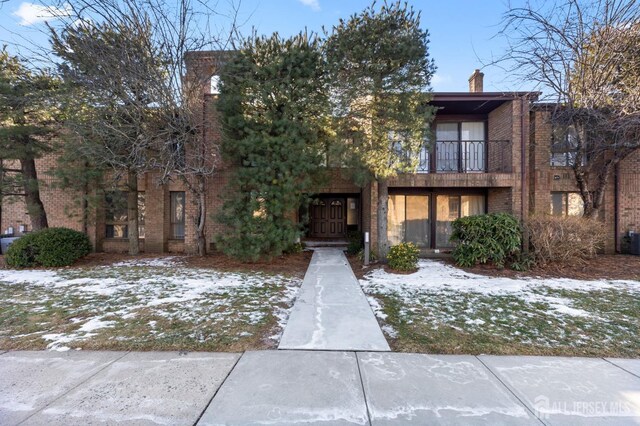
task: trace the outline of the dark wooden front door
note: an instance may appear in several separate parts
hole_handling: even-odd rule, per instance
[[[346,213],[345,215],[346,202],[344,198],[323,198],[315,201],[311,206],[311,237],[344,237],[346,234]]]

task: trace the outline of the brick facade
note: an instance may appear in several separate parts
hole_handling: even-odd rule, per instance
[[[576,191],[575,181],[569,167],[550,167],[550,148],[553,133],[542,108],[531,108],[531,99],[525,94],[481,93],[482,81],[474,81],[474,93],[436,94],[434,99],[455,99],[455,108],[462,108],[466,105],[480,105],[485,109],[482,114],[472,113],[467,121],[485,121],[487,141],[503,141],[500,150],[488,148],[485,173],[420,173],[399,175],[389,181],[390,192],[425,193],[435,197],[439,194],[482,194],[486,197],[486,212],[510,212],[519,218],[534,214],[550,213],[551,193]],[[139,190],[144,191],[146,200],[145,237],[141,242],[141,249],[147,252],[196,252],[196,202],[179,178],[160,186],[158,174],[149,173],[139,178]],[[98,251],[128,251],[127,240],[106,238],[104,206],[98,206],[90,212],[87,219],[83,219],[81,205],[82,195],[56,189],[49,173],[56,165],[55,155],[48,155],[36,162],[42,186],[40,191],[51,226],[64,226],[86,232]],[[631,231],[640,232],[640,151],[619,164],[607,191],[602,214],[602,222],[611,235],[606,248],[607,253],[622,249],[623,237]],[[211,92],[210,77],[214,74],[220,60],[220,52],[195,52],[187,56],[188,73],[186,81],[198,88],[198,97],[203,113],[203,136],[214,147],[221,138],[215,110],[216,95]],[[361,188],[351,181],[347,170],[330,169],[327,178],[316,188],[317,194],[339,194],[360,198],[360,230],[370,233],[373,248],[377,241],[377,185],[375,181]],[[208,249],[212,248],[216,235],[224,230],[214,218],[219,211],[234,165],[220,163],[217,173],[208,179],[206,199],[207,213],[205,231]],[[170,194],[174,191],[185,191],[185,240],[171,238],[170,217]],[[23,201],[4,198],[2,205],[2,231],[11,226],[17,231],[20,224],[30,225]],[[465,113],[457,110],[448,115],[446,107],[437,119],[465,121]]]
[[[63,191],[55,188],[55,180],[51,173],[57,167],[57,159],[55,155],[49,154],[36,161],[36,168],[40,185],[40,195],[48,216],[49,227],[57,227],[62,226],[84,232],[86,224],[82,217],[81,194],[76,194],[67,190]],[[11,226],[19,236],[19,225],[26,225],[28,232],[31,228],[31,224],[23,198],[16,196],[7,196],[2,199],[2,218],[0,226],[2,233]],[[7,168],[16,169],[20,168],[18,161],[4,161],[3,166]]]
[[[618,246],[619,250],[623,242],[623,238],[628,236],[630,232],[640,232],[640,152],[636,152],[620,163],[617,172],[617,181],[615,184],[617,191],[618,232],[620,236]]]

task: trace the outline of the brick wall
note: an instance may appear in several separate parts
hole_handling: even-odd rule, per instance
[[[489,188],[487,191],[487,213],[495,213],[504,212],[517,215],[518,212],[514,210],[514,205],[512,193],[512,188]]]
[[[531,113],[531,129],[529,149],[530,154],[529,169],[530,186],[529,187],[530,213],[535,214],[548,214],[549,212],[551,198],[550,151],[550,145],[552,138],[552,130],[547,121],[548,117],[547,111],[543,110],[536,110]]]
[[[49,153],[36,161],[36,168],[40,184],[40,196],[44,205],[50,227],[66,227],[80,231],[84,230],[84,222],[82,216],[82,194],[73,191],[56,189],[55,180],[50,173],[57,165],[57,156]],[[3,233],[10,225],[18,235],[19,225],[27,225],[27,230],[32,230],[31,223],[25,204],[24,197],[18,196],[3,197],[2,204],[2,220],[0,228]],[[18,161],[4,161],[4,167],[20,169]]]
[[[531,213],[538,214],[550,214],[551,192],[579,192],[573,171],[570,167],[550,166],[550,149],[553,131],[549,119],[549,112],[542,108],[536,110],[531,114],[533,123],[530,150],[531,156],[529,164],[532,178],[530,187]],[[608,183],[599,217],[609,236],[605,244],[605,253],[613,253],[621,249],[621,239],[630,229],[638,224],[638,215],[640,211],[640,180],[638,170],[640,170],[640,153],[637,152],[620,164],[618,172],[619,176],[618,203],[618,242],[617,247],[615,239],[616,217],[616,191],[615,174]]]
[[[488,137],[489,141],[509,141],[509,143],[501,143],[498,145],[490,145],[488,151],[488,167],[490,172],[497,170],[505,172],[513,172],[513,166],[512,159],[514,150],[517,149],[516,140],[512,139],[512,127],[514,123],[514,117],[513,102],[506,102],[488,114]]]
[[[622,238],[628,235],[629,231],[640,233],[640,151],[637,151],[620,163],[618,170],[618,217],[619,223],[618,227],[619,239],[619,243],[617,249],[621,249]]]
[[[431,188],[435,189],[458,188],[486,188],[488,212],[509,212],[519,217],[522,211],[538,214],[549,214],[550,196],[552,191],[576,191],[574,176],[569,168],[549,166],[549,157],[552,132],[544,111],[540,109],[530,112],[528,106],[522,112],[520,99],[505,102],[487,115],[488,140],[493,141],[510,141],[503,151],[488,150],[489,173],[477,174],[404,174],[390,180],[389,188]],[[196,219],[197,215],[194,196],[179,178],[160,186],[157,174],[150,173],[140,177],[139,186],[146,194],[146,236],[140,247],[149,252],[195,252]],[[82,220],[80,207],[81,195],[53,188],[51,178],[46,174],[56,163],[54,155],[37,160],[38,171],[43,182],[41,193],[51,226],[64,226],[80,230],[86,229],[97,250],[114,251],[127,251],[128,241],[105,239],[104,206],[99,206],[91,212],[86,225]],[[221,138],[215,104],[217,97],[210,91],[210,79],[223,59],[218,52],[194,52],[187,56],[188,73],[186,79],[197,95],[196,107],[204,118],[202,130],[208,148],[216,146]],[[619,217],[619,236],[631,231],[640,232],[640,152],[620,163],[618,179],[619,200],[617,213]],[[352,183],[347,172],[339,169],[329,171],[329,178],[313,190],[317,193],[361,194],[362,231],[370,232],[372,247],[377,244],[377,186],[375,182],[361,188]],[[208,249],[224,228],[214,219],[221,207],[235,165],[220,163],[216,174],[207,180],[206,208],[207,212],[205,231]],[[184,191],[186,196],[185,240],[171,240],[170,235],[170,191]],[[29,224],[22,199],[12,204],[4,199],[1,229],[13,226],[16,230],[21,223]],[[604,226],[608,228],[613,238],[607,243],[607,251],[613,251],[615,219],[615,181],[608,188],[602,217]],[[527,170],[521,168],[521,134],[527,135],[527,147],[524,154]],[[521,178],[525,170],[525,197],[523,206]],[[503,168],[505,156],[509,167],[505,173]],[[520,123],[524,114],[524,128]],[[219,155],[208,151],[206,155]]]
[[[522,170],[522,155],[525,155],[525,168],[529,161],[529,153],[527,148],[522,152],[521,140],[522,134],[527,135],[526,143],[529,144],[529,101],[521,102],[520,98],[505,103],[489,113],[489,140],[510,140],[510,158],[513,183],[510,191],[490,189],[488,199],[488,206],[491,211],[508,211],[519,218],[528,213],[529,195],[527,189],[523,189],[527,192],[525,199],[522,195],[522,175],[525,174],[525,182],[529,182],[528,170]],[[510,192],[509,199],[511,205],[506,209],[505,204],[506,192]],[[500,207],[492,206],[492,201],[497,202]]]

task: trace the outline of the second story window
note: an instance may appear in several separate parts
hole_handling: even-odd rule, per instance
[[[568,127],[556,127],[553,132],[551,145],[550,166],[573,166],[575,163],[577,152],[577,134],[572,125]]]
[[[220,92],[220,77],[217,75],[213,75],[210,80],[210,88],[209,93],[214,95],[218,95]]]

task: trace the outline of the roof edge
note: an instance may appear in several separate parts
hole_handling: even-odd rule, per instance
[[[448,101],[477,100],[511,100],[525,97],[529,100],[534,101],[538,99],[542,92],[524,91],[519,91],[517,92],[432,92],[433,100]]]

